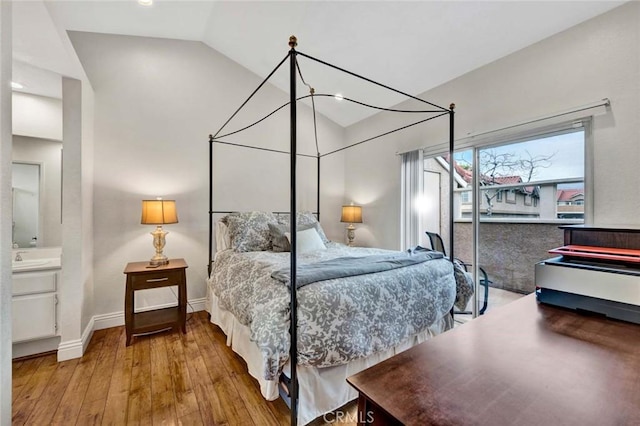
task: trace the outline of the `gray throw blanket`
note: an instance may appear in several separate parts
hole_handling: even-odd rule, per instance
[[[443,258],[443,254],[439,252],[428,250],[419,246],[406,252],[358,257],[342,257],[309,264],[297,265],[297,288],[319,281],[380,272],[422,263],[429,260]],[[291,278],[290,268],[286,267],[272,272],[271,277],[289,286]]]

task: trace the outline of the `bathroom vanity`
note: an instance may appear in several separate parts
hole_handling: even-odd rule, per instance
[[[39,257],[53,255],[43,250],[29,250],[21,253],[22,260],[12,262],[12,328],[13,358],[31,355],[42,352],[46,352],[57,349],[59,342],[57,327],[57,312],[58,298],[57,294],[61,276],[61,265],[60,256],[50,257]]]

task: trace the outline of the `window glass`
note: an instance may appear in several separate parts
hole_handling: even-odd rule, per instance
[[[574,221],[584,220],[584,168],[585,134],[583,128],[549,135],[543,135],[525,140],[483,148],[478,150],[480,189],[479,198],[481,219],[510,219],[547,220],[570,219]],[[460,188],[460,203],[467,203],[471,198],[472,177],[473,173],[472,149],[455,154],[456,170],[461,180],[467,183],[464,189]],[[471,218],[470,209],[460,208],[458,218]]]

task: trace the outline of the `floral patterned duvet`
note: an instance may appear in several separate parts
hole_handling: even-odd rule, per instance
[[[454,275],[453,265],[447,259],[434,259],[420,264],[382,272],[316,282],[298,289],[298,361],[300,365],[323,367],[341,364],[393,347],[407,338],[424,330],[449,312],[458,293],[467,291],[464,275]],[[289,265],[289,254],[264,251],[239,253],[232,250],[218,252],[209,282],[210,289],[218,298],[220,307],[232,313],[238,321],[250,329],[251,338],[261,350],[264,362],[264,379],[275,380],[288,359],[290,342],[289,327],[289,291],[287,285],[270,277],[273,271]],[[382,249],[355,248],[329,242],[326,249],[298,255],[298,264],[308,263],[346,256],[364,256],[390,252]]]

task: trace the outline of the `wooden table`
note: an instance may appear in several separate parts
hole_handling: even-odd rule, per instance
[[[640,425],[640,325],[581,315],[564,309],[538,304],[532,294],[384,361],[347,379],[359,392],[359,424],[462,425]]]
[[[188,266],[184,259],[170,259],[168,264],[153,268],[149,268],[149,262],[136,262],[128,263],[124,271],[126,275],[125,310],[126,345],[129,346],[133,335],[154,332],[172,328],[176,329],[180,328],[186,334],[186,307],[187,303],[186,278],[185,270]],[[178,305],[174,307],[150,310],[142,312],[135,312],[134,301],[134,291],[165,287],[178,286]]]

